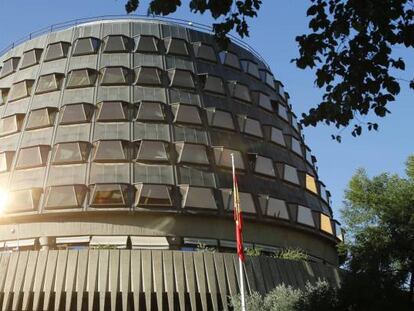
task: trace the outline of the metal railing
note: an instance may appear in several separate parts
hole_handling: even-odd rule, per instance
[[[20,44],[45,34],[74,27],[83,24],[92,22],[114,20],[123,20],[127,19],[132,20],[145,20],[175,24],[212,34],[212,27],[196,22],[188,20],[169,17],[158,16],[136,15],[108,15],[84,18],[77,19],[55,24],[40,29],[31,33],[20,39],[15,41],[4,48],[0,50],[0,56],[1,56]],[[230,33],[228,36],[232,42],[247,50],[257,58],[269,69],[271,68],[258,52],[248,44]]]

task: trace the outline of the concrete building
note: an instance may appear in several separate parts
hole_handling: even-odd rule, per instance
[[[245,43],[233,41],[228,51],[220,51],[212,36],[193,24],[165,19],[115,18],[61,24],[34,34],[3,52],[0,58],[0,171],[0,307],[4,310],[176,310],[225,310],[227,297],[238,292],[232,206],[230,153],[235,155],[245,225],[244,234],[246,246],[260,248],[266,255],[285,247],[301,248],[309,254],[310,262],[292,262],[264,256],[248,258],[245,267],[247,290],[265,292],[282,282],[299,287],[320,277],[338,285],[336,245],[342,236],[329,204],[329,193],[318,177],[315,160],[306,144],[282,83],[276,80],[265,61]]]

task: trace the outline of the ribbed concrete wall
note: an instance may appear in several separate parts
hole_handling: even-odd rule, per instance
[[[0,304],[2,310],[123,310],[225,310],[228,296],[238,294],[238,259],[234,254],[194,252],[143,250],[89,250],[59,250],[4,253],[0,255]],[[263,256],[247,258],[244,271],[248,292],[257,291],[264,293],[281,283],[289,284],[296,287],[303,287],[307,281],[313,282],[320,278],[328,280],[334,286],[339,286],[339,275],[336,268],[320,264],[275,259]]]

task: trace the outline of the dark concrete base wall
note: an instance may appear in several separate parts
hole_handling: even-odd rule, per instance
[[[232,254],[219,253],[143,250],[61,250],[18,252],[0,254],[0,302],[1,310],[89,310],[217,310],[225,310],[228,297],[238,293],[238,257]],[[244,275],[248,292],[257,291],[264,293],[282,283],[302,288],[307,281],[314,282],[319,278],[328,280],[333,286],[339,286],[339,273],[335,267],[313,263],[282,260],[262,256],[248,258],[245,263]]]

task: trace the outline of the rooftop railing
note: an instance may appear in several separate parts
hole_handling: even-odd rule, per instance
[[[203,32],[212,33],[212,27],[196,22],[188,20],[168,17],[139,15],[106,15],[94,17],[82,18],[64,22],[51,25],[30,33],[24,37],[11,43],[11,44],[0,50],[0,56],[1,56],[20,44],[45,34],[74,27],[82,24],[101,21],[118,20],[144,20],[175,24]],[[270,70],[270,67],[257,51],[248,44],[233,35],[229,34],[228,36],[232,42],[247,50],[257,58]]]

